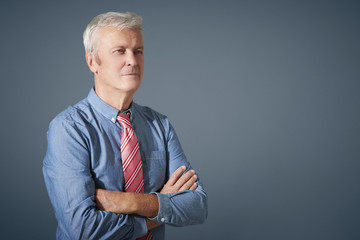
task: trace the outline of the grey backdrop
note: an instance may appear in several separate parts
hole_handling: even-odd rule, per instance
[[[202,179],[209,197],[209,217],[204,225],[181,228],[167,227],[167,239],[347,239],[360,239],[360,147],[360,78],[360,1],[266,1],[93,1],[2,1],[0,5],[1,43],[1,199],[0,239],[55,239],[56,221],[46,191],[41,170],[46,147],[46,132],[50,121],[56,114],[85,97],[92,86],[92,77],[85,63],[82,42],[82,31],[94,15],[108,11],[135,11],[144,18],[146,55],[144,82],[135,99],[138,103],[152,107],[168,116],[176,129],[188,158]]]

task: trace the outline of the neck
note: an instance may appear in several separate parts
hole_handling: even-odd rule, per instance
[[[125,93],[118,91],[106,91],[103,89],[96,86],[96,83],[95,86],[95,91],[98,96],[106,103],[115,108],[118,110],[125,110],[129,109],[130,106],[133,98],[133,93]]]

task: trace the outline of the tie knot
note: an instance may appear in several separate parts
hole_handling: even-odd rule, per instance
[[[119,113],[117,117],[117,121],[120,123],[123,128],[131,128],[132,126],[131,127],[130,117],[130,113],[128,112],[126,113]]]

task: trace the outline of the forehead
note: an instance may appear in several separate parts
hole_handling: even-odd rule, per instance
[[[97,40],[99,47],[103,45],[107,46],[114,45],[120,45],[126,47],[142,47],[143,45],[143,40],[142,35],[139,30],[135,29],[126,28],[122,29],[121,30],[115,27],[101,27],[98,31],[97,36]]]

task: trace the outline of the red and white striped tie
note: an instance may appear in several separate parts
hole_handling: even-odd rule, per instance
[[[134,131],[131,125],[130,118],[130,112],[126,113],[118,113],[117,120],[121,125],[123,129],[121,139],[121,156],[122,160],[123,172],[125,180],[125,191],[127,192],[144,193],[144,185],[142,165],[140,151],[138,141]],[[146,235],[136,239],[141,240],[153,240],[150,230]]]

